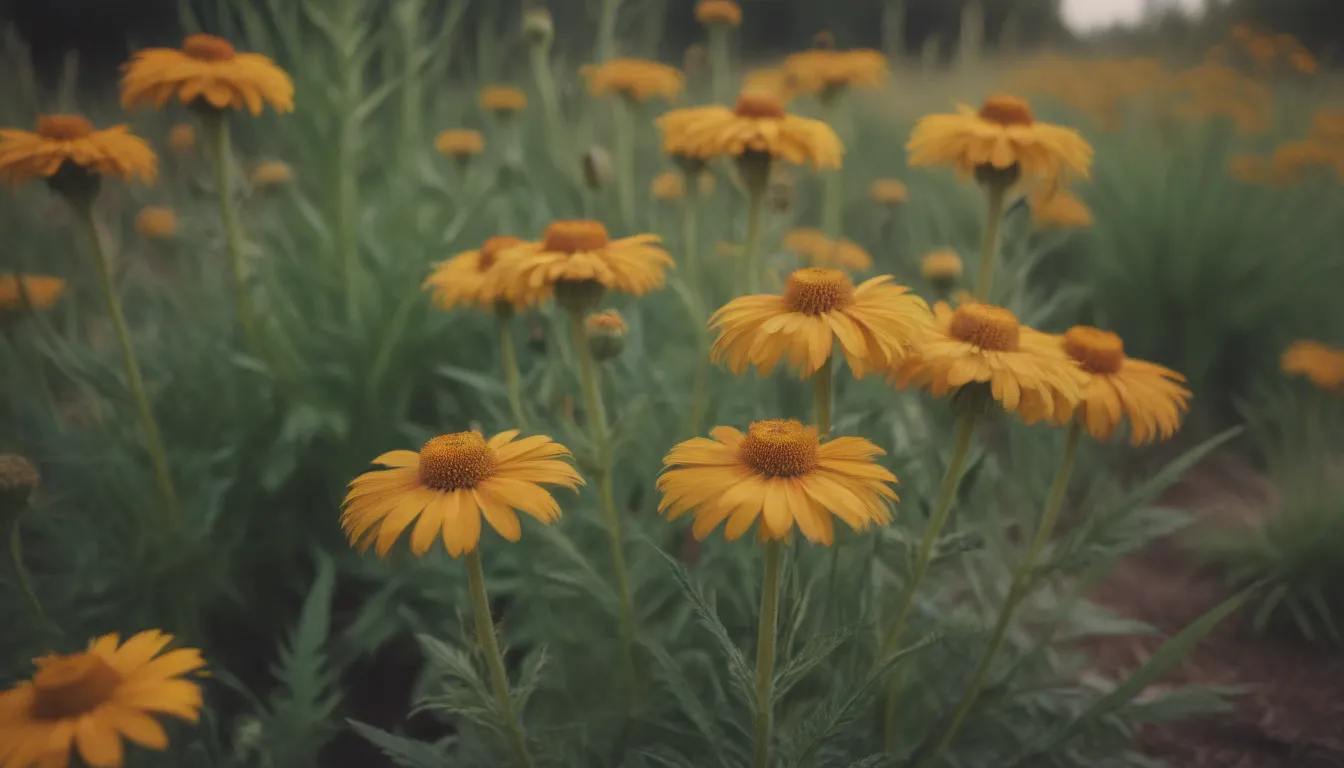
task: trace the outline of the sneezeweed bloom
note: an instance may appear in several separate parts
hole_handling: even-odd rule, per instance
[[[617,310],[609,309],[589,315],[585,322],[585,330],[589,348],[594,359],[600,362],[612,359],[620,355],[623,350],[628,327],[624,319]]]
[[[888,74],[887,59],[882,53],[872,50],[860,49],[841,51],[819,48],[790,55],[785,60],[782,67],[796,89],[801,92],[814,94],[824,101],[832,100],[847,90],[853,88],[876,88],[883,84]]]
[[[504,85],[490,85],[481,89],[478,98],[481,108],[500,117],[511,116],[527,107],[527,98],[524,92],[512,86]]]
[[[481,154],[485,148],[484,136],[478,131],[472,130],[445,130],[438,134],[435,141],[435,148],[437,152],[462,164],[471,158]]]
[[[122,644],[117,634],[104,635],[90,642],[86,651],[65,655],[52,654],[35,659],[37,669],[33,676],[0,694],[0,764],[8,768],[44,768],[69,765],[72,750],[77,750],[84,764],[106,768],[121,768],[126,762],[123,738],[143,748],[162,751],[168,747],[168,736],[153,715],[169,715],[195,724],[203,703],[200,686],[187,676],[204,670],[205,662],[197,648],[180,648],[163,652],[174,637],[156,630],[138,633]]]
[[[1316,387],[1336,393],[1344,390],[1344,349],[1333,347],[1314,341],[1297,341],[1290,346],[1281,357],[1281,369],[1285,374],[1305,376]]]
[[[570,451],[542,434],[519,439],[517,430],[506,431],[487,439],[478,432],[462,432],[435,437],[424,444],[419,452],[398,449],[381,455],[372,462],[389,469],[370,471],[355,478],[343,503],[342,526],[351,544],[364,552],[372,545],[378,557],[385,557],[401,534],[414,523],[410,541],[413,554],[423,557],[437,538],[453,558],[475,551],[480,539],[482,518],[507,541],[518,541],[522,530],[515,509],[526,513],[547,525],[560,518],[560,506],[544,485],[558,485],[574,490],[584,482],[567,460]]]
[[[549,298],[550,289],[532,290],[525,285],[510,280],[500,266],[499,256],[508,249],[525,243],[522,239],[509,236],[496,236],[485,241],[479,249],[466,251],[436,265],[429,277],[425,281],[421,288],[432,291],[432,299],[439,308],[449,310],[461,306],[471,306],[487,309],[494,308],[497,302],[505,302],[517,309],[523,309]]]
[[[921,276],[935,287],[936,292],[945,297],[961,278],[964,270],[962,259],[955,251],[948,249],[943,249],[928,253],[921,259]]]
[[[509,291],[539,291],[554,287],[558,299],[568,310],[586,312],[594,306],[604,290],[612,289],[639,296],[661,286],[664,280],[664,270],[674,266],[669,254],[657,245],[661,241],[657,235],[647,234],[612,240],[601,222],[578,220],[555,222],[548,226],[541,242],[523,244],[507,250],[502,265]]]
[[[795,527],[811,542],[830,546],[834,539],[834,516],[856,530],[891,522],[890,504],[898,499],[891,487],[897,479],[873,459],[885,452],[861,437],[840,437],[821,443],[816,429],[796,421],[772,420],[752,423],[745,434],[731,427],[718,426],[710,432],[712,439],[695,438],[676,445],[664,459],[665,468],[655,486],[664,495],[658,508],[672,521],[694,509],[693,536],[701,541],[726,520],[724,535],[730,541],[740,537],[759,521],[757,532],[760,541],[789,539]]]
[[[1061,188],[1050,192],[1045,192],[1033,196],[1031,204],[1032,216],[1037,229],[1070,229],[1087,228],[1093,225],[1093,217],[1091,211],[1079,198],[1067,190]]]
[[[1315,113],[1311,122],[1311,139],[1329,145],[1339,145],[1344,144],[1344,109],[1334,109],[1322,108]]]
[[[880,204],[891,206],[896,206],[908,202],[909,198],[908,188],[902,181],[892,178],[874,180],[870,186],[870,196],[872,200]]]
[[[797,95],[795,85],[786,73],[780,69],[768,68],[751,70],[745,77],[742,88],[742,93],[755,93],[773,97],[785,105]]]
[[[797,253],[813,265],[825,267],[836,267],[849,270],[860,271],[872,267],[873,260],[866,250],[856,243],[843,239],[832,239],[819,230],[810,228],[794,229],[786,235],[783,241],[784,246]]]
[[[903,388],[913,383],[940,398],[975,383],[1006,411],[1017,414],[1025,423],[1032,424],[1076,405],[1088,380],[1085,374],[1064,351],[1056,338],[1021,325],[1015,315],[1005,308],[976,302],[964,303],[953,309],[941,301],[934,308],[935,326],[918,350],[894,371],[898,386]]]
[[[160,110],[174,97],[183,104],[220,111],[228,109],[246,110],[253,115],[259,115],[267,103],[280,113],[293,112],[294,87],[291,78],[269,58],[261,54],[236,52],[228,40],[208,34],[192,34],[185,39],[181,49],[153,48],[137,51],[123,67],[121,102],[124,108],[148,105]]]
[[[252,185],[259,188],[266,188],[275,187],[287,184],[293,180],[293,170],[288,164],[282,161],[267,161],[257,164],[252,170],[249,181]]]
[[[733,300],[711,315],[709,327],[719,332],[710,355],[714,362],[725,361],[732,372],[740,376],[750,365],[766,376],[783,359],[805,379],[831,360],[836,342],[856,379],[871,371],[900,365],[925,338],[933,319],[926,302],[887,276],[874,277],[856,287],[845,273],[836,269],[803,268],[788,275],[781,295],[750,295]]]
[[[731,0],[700,0],[695,9],[696,20],[701,24],[707,27],[721,26],[730,27],[738,27],[742,22],[742,11],[738,3]]]
[[[157,176],[157,158],[147,143],[135,136],[123,125],[98,130],[85,118],[73,115],[47,115],[38,118],[36,130],[0,129],[0,179],[17,185],[36,179],[46,179],[54,190],[81,204],[87,204],[97,192],[99,179],[104,176],[116,176],[128,182],[135,178],[151,183]]]
[[[135,218],[135,229],[142,237],[155,240],[172,238],[178,231],[178,218],[172,209],[164,206],[147,206],[140,211]]]
[[[685,78],[682,73],[673,67],[658,62],[640,59],[624,58],[611,60],[602,64],[583,67],[580,72],[586,79],[589,92],[595,96],[615,94],[637,103],[642,103],[657,97],[671,102],[685,88]]]
[[[64,279],[46,275],[28,275],[0,274],[0,313],[20,312],[30,307],[34,310],[48,310],[63,296],[68,286]]]
[[[733,110],[719,105],[671,110],[657,120],[664,134],[664,151],[705,160],[721,157],[740,158],[744,155],[755,154],[800,165],[809,164],[816,169],[839,168],[844,147],[831,127],[820,121],[789,114],[777,97],[758,92],[743,92]]]
[[[189,123],[179,123],[172,126],[168,134],[168,146],[174,151],[181,154],[191,153],[196,147],[197,140],[195,127]]]
[[[1131,445],[1138,446],[1160,439],[1169,440],[1180,427],[1183,415],[1187,411],[1191,392],[1183,386],[1185,379],[1180,374],[1159,365],[1127,357],[1120,337],[1113,333],[1086,326],[1075,326],[1058,339],[1064,350],[1088,376],[1076,407],[1070,410],[1062,408],[1056,415],[1059,422],[1076,419],[1094,439],[1105,442],[1112,437],[1122,421],[1128,421]]]

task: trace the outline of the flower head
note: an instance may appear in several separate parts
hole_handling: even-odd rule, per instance
[[[436,265],[422,287],[432,291],[433,302],[442,309],[451,309],[463,305],[490,308],[500,301],[507,302],[519,310],[548,299],[551,293],[549,289],[533,290],[521,283],[509,280],[505,270],[501,268],[500,254],[509,249],[526,243],[520,239],[509,236],[496,236],[485,241],[479,249],[464,252]]]
[[[115,175],[128,182],[135,177],[150,183],[157,177],[157,158],[147,143],[130,133],[124,124],[96,131],[88,119],[73,115],[48,115],[39,117],[35,132],[13,129],[0,129],[0,177],[17,185],[36,178],[52,178],[64,166],[73,166],[99,176]]]
[[[1344,350],[1313,341],[1296,341],[1283,353],[1281,360],[1281,369],[1285,374],[1305,376],[1311,383],[1319,388],[1334,392],[1344,391]]]
[[[840,51],[822,47],[789,55],[783,63],[783,69],[799,92],[818,94],[827,99],[847,88],[874,88],[882,85],[888,74],[886,57],[878,51],[862,49]]]
[[[710,432],[712,439],[695,438],[675,446],[664,459],[665,469],[655,486],[663,495],[659,508],[672,521],[694,509],[693,536],[701,541],[726,520],[725,539],[736,540],[759,520],[758,535],[761,540],[783,540],[797,527],[809,541],[830,546],[834,538],[834,516],[856,530],[891,522],[890,503],[898,499],[890,486],[897,478],[873,460],[884,451],[861,437],[842,437],[820,443],[816,429],[795,421],[775,420],[751,423],[746,434],[731,427],[717,427]]]
[[[710,354],[715,362],[726,360],[730,370],[739,375],[752,365],[765,376],[783,359],[803,377],[809,377],[831,358],[836,342],[856,378],[872,370],[899,365],[924,338],[933,318],[926,303],[887,276],[874,277],[855,287],[844,272],[835,269],[807,268],[794,271],[786,280],[782,295],[756,295],[737,298],[716,311],[709,321],[710,328],[720,332]]]
[[[268,102],[279,113],[293,112],[294,87],[289,75],[269,58],[261,54],[236,52],[228,40],[208,34],[193,34],[186,38],[181,49],[151,48],[137,51],[123,67],[121,102],[125,109],[147,104],[161,110],[174,97],[183,104],[203,104],[217,110],[246,109],[253,115],[259,115]]]
[[[524,109],[527,104],[527,98],[525,93],[515,87],[506,85],[490,85],[481,89],[478,97],[479,103],[482,109],[502,116],[509,115]]]
[[[887,205],[899,205],[909,201],[909,193],[907,187],[902,181],[892,178],[874,180],[870,186],[870,196],[873,201]]]
[[[263,188],[283,185],[293,180],[293,170],[288,164],[282,161],[273,160],[259,163],[253,169],[250,176],[250,181],[252,185]]]
[[[740,26],[742,19],[742,11],[738,3],[731,0],[700,0],[695,8],[695,17],[698,22],[706,26],[718,26],[735,27]]]
[[[165,239],[173,237],[176,233],[178,228],[178,218],[172,209],[164,206],[147,206],[138,213],[135,219],[135,229],[143,237],[150,239]]]
[[[1061,408],[1057,415],[1059,422],[1075,417],[1095,440],[1108,441],[1123,420],[1129,423],[1131,444],[1137,446],[1159,439],[1168,440],[1180,428],[1182,416],[1187,410],[1191,392],[1183,386],[1185,379],[1179,374],[1159,365],[1126,357],[1121,338],[1116,334],[1086,326],[1076,326],[1058,338],[1065,352],[1087,374],[1088,380],[1082,389],[1080,399],[1072,412]]]
[[[446,130],[437,135],[435,142],[435,149],[441,154],[451,158],[463,159],[478,155],[484,151],[485,145],[483,136],[479,131],[471,130]]]
[[[788,104],[796,95],[796,85],[788,75],[782,69],[768,68],[763,68],[749,71],[743,80],[742,93],[758,94],[774,98],[782,104]]]
[[[776,96],[755,92],[743,92],[732,111],[720,105],[672,110],[661,116],[657,121],[664,134],[664,151],[707,160],[721,156],[738,157],[748,152],[764,153],[799,165],[807,163],[818,169],[840,167],[843,147],[834,130],[823,122],[789,114]]]
[[[28,275],[0,274],[0,312],[19,311],[30,305],[35,310],[46,310],[51,308],[66,291],[67,285],[65,279],[44,275]]]
[[[667,202],[677,201],[683,198],[685,193],[684,175],[680,173],[669,171],[658,175],[651,183],[651,192],[656,199]]]
[[[604,361],[618,356],[623,350],[628,327],[625,320],[617,310],[609,309],[590,314],[585,321],[585,332],[590,350],[595,360]]]
[[[611,60],[599,65],[586,66],[580,71],[587,81],[589,92],[595,96],[618,94],[637,102],[644,102],[656,97],[670,102],[685,88],[685,78],[682,73],[673,67],[653,61],[629,58]]]
[[[1094,150],[1076,131],[1035,120],[1030,105],[1025,100],[1008,96],[989,97],[978,112],[965,105],[959,106],[958,113],[926,116],[917,123],[907,147],[911,166],[953,165],[960,173],[970,175],[977,172],[1002,172],[1054,182],[1067,180],[1072,175],[1088,177]]]
[[[820,230],[809,228],[801,228],[790,231],[783,240],[784,246],[797,253],[813,265],[820,266],[831,266],[851,270],[864,270],[870,268],[873,263],[871,256],[861,246],[848,240],[841,239],[833,240]]]
[[[195,127],[189,123],[179,123],[172,126],[168,134],[168,144],[171,149],[180,153],[185,153],[194,150],[196,146],[196,134]]]
[[[575,490],[584,481],[565,459],[570,456],[569,450],[542,434],[516,440],[519,432],[512,429],[487,439],[478,432],[463,432],[438,436],[425,443],[419,451],[395,450],[379,456],[372,462],[390,469],[367,472],[353,480],[343,503],[342,526],[351,544],[363,552],[373,545],[378,556],[383,558],[403,532],[415,522],[410,545],[415,556],[423,556],[439,538],[453,558],[474,551],[480,539],[482,518],[508,541],[517,541],[522,533],[516,510],[520,510],[547,524],[560,519],[559,504],[542,485],[558,485]]]
[[[122,644],[117,633],[93,639],[84,652],[36,658],[35,675],[0,694],[0,764],[9,768],[43,768],[68,765],[72,749],[77,749],[85,765],[118,768],[125,763],[123,738],[146,749],[163,750],[168,746],[168,735],[152,715],[168,715],[196,723],[203,702],[199,685],[185,676],[202,671],[206,663],[197,649],[181,648],[163,652],[174,637],[156,630],[138,633]]]
[[[1037,228],[1086,228],[1091,226],[1093,222],[1092,213],[1083,201],[1066,189],[1058,188],[1051,193],[1044,192],[1034,195],[1032,199],[1032,214]]]
[[[566,283],[595,283],[604,288],[640,295],[661,286],[664,280],[664,270],[674,265],[668,253],[656,245],[661,241],[657,235],[645,234],[614,240],[610,239],[604,225],[595,221],[557,221],[548,226],[541,242],[526,243],[510,250],[504,267],[508,283],[534,291]]]
[[[962,260],[955,250],[944,249],[928,253],[921,259],[921,274],[924,279],[935,282],[940,281],[954,281],[961,277],[964,269]]]

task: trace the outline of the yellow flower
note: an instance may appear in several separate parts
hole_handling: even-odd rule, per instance
[[[435,437],[424,444],[419,452],[396,450],[380,455],[372,463],[391,468],[364,473],[353,481],[343,503],[342,527],[351,544],[364,552],[373,544],[378,557],[386,556],[397,539],[414,522],[410,545],[415,556],[423,556],[439,538],[453,558],[474,551],[480,539],[482,516],[506,541],[518,541],[522,530],[515,510],[521,510],[547,525],[559,519],[560,507],[543,485],[558,485],[575,490],[584,481],[565,459],[571,455],[567,448],[540,434],[517,440],[518,430],[508,430],[486,440],[479,432],[462,432]]]
[[[36,132],[13,129],[0,129],[0,178],[18,184],[37,178],[51,178],[67,161],[96,175],[116,175],[127,181],[137,176],[145,182],[152,182],[157,177],[157,158],[147,143],[130,133],[124,124],[96,131],[87,119],[72,115],[49,115],[38,117]]]
[[[754,295],[737,298],[722,307],[709,319],[709,327],[719,332],[710,354],[714,362],[726,361],[733,373],[740,375],[750,366],[755,366],[761,375],[768,375],[783,358],[806,379],[830,359],[837,341],[854,377],[860,378],[870,371],[899,365],[924,338],[933,320],[927,304],[906,287],[894,283],[889,275],[874,277],[855,287],[844,271],[806,267],[789,274],[781,295]]]
[[[898,386],[904,388],[913,382],[939,398],[972,383],[987,384],[989,393],[1005,410],[1016,414],[1029,424],[1045,419],[1077,404],[1088,378],[1068,356],[1055,338],[1021,325],[1012,312],[1004,308],[980,303],[963,303],[954,310],[940,301],[934,308],[936,326],[919,350],[895,371]]]
[[[162,206],[147,206],[138,213],[135,219],[135,229],[143,237],[150,239],[164,239],[173,237],[176,233],[178,228],[178,218],[172,209]]]
[[[811,228],[799,228],[791,231],[784,237],[783,244],[813,264],[819,266],[834,266],[851,270],[862,270],[870,268],[873,264],[871,256],[859,245],[848,240],[833,240],[819,230]]]
[[[1322,389],[1334,392],[1338,392],[1344,389],[1344,350],[1313,341],[1296,341],[1281,357],[1281,369],[1285,374],[1305,376],[1314,385]]]
[[[1071,413],[1061,408],[1056,419],[1062,423],[1075,417],[1097,441],[1109,441],[1123,419],[1129,423],[1131,444],[1137,446],[1159,439],[1169,440],[1180,427],[1183,414],[1187,411],[1191,392],[1182,385],[1185,380],[1180,374],[1159,365],[1126,357],[1119,335],[1087,326],[1074,326],[1059,339],[1064,350],[1089,377],[1076,407]]]
[[[771,97],[783,104],[790,102],[796,94],[793,82],[785,72],[779,69],[766,68],[753,70],[746,75],[742,89],[742,93],[753,93]]]
[[[1296,180],[1304,173],[1312,168],[1327,167],[1338,167],[1344,160],[1344,151],[1312,140],[1286,142],[1276,149],[1272,156],[1272,162],[1275,172],[1287,181]]]
[[[722,156],[737,157],[749,152],[759,152],[797,164],[809,163],[815,168],[839,168],[844,147],[831,127],[820,121],[787,114],[779,99],[765,94],[743,92],[732,111],[720,105],[672,110],[661,116],[658,123],[664,134],[664,151],[669,154],[679,154],[706,160]]]
[[[651,192],[656,199],[668,202],[680,200],[684,197],[685,190],[684,178],[681,173],[668,171],[658,175],[651,183]]]
[[[876,202],[888,205],[895,205],[908,202],[909,196],[908,189],[902,181],[892,178],[874,180],[870,186],[870,197]]]
[[[519,290],[537,291],[563,283],[596,282],[604,288],[640,295],[661,286],[664,280],[664,269],[675,266],[667,252],[657,246],[661,239],[656,235],[644,234],[611,241],[604,226],[595,220],[557,221],[548,226],[540,243],[523,243],[507,251],[502,265],[507,283]]]
[[[722,25],[732,27],[740,26],[742,19],[742,11],[739,5],[732,0],[700,0],[695,9],[695,16],[698,22],[706,26]]]
[[[168,745],[168,736],[153,715],[169,715],[195,724],[203,701],[200,686],[185,676],[203,670],[205,662],[197,648],[180,648],[164,652],[174,637],[156,630],[138,633],[122,644],[117,634],[104,635],[90,642],[86,651],[64,655],[50,654],[34,660],[37,670],[32,677],[0,694],[0,764],[6,768],[66,768],[72,749],[77,749],[84,764],[104,768],[121,768],[125,763],[123,738],[144,748],[163,751]]]
[[[1033,196],[1031,206],[1034,222],[1038,228],[1088,228],[1093,224],[1093,218],[1090,209],[1077,197],[1065,189],[1057,188],[1050,195],[1048,189]]]
[[[944,249],[928,253],[921,259],[921,274],[924,279],[935,282],[944,281],[951,282],[961,277],[963,273],[963,261],[955,251],[948,249]]]
[[[65,292],[67,285],[64,279],[46,275],[26,275],[0,274],[0,311],[19,311],[25,309],[25,298],[34,310],[46,310],[51,308]]]
[[[1344,144],[1344,109],[1337,109],[1321,108],[1314,114],[1311,124],[1311,139],[1327,144]]]
[[[907,145],[911,166],[954,165],[960,173],[970,175],[980,169],[999,172],[1020,170],[1021,176],[1051,181],[1066,180],[1072,173],[1086,178],[1089,174],[1094,152],[1091,146],[1074,130],[1036,121],[1027,101],[1009,96],[989,97],[978,113],[965,105],[959,106],[959,113],[926,116],[918,122]]]
[[[183,104],[204,103],[216,109],[246,109],[253,115],[259,115],[267,102],[280,113],[293,112],[294,87],[290,77],[269,58],[261,54],[236,52],[228,41],[209,34],[193,34],[186,38],[181,49],[153,48],[137,51],[123,67],[121,102],[125,109],[147,104],[161,110],[174,96]]]
[[[289,183],[293,178],[293,172],[291,167],[282,161],[265,161],[257,165],[252,171],[250,180],[253,185],[259,187],[271,187]]]
[[[681,72],[673,67],[654,61],[629,58],[609,60],[602,64],[582,67],[581,73],[587,81],[589,92],[596,97],[614,93],[641,103],[657,97],[670,102],[684,89],[685,79]]]
[[[168,144],[171,149],[181,153],[189,152],[196,148],[196,136],[195,127],[189,123],[179,123],[172,126],[168,134]]]
[[[471,130],[444,130],[436,137],[435,146],[436,151],[446,156],[461,159],[481,154],[484,150],[485,145],[483,136],[479,131]]]
[[[609,309],[589,315],[585,322],[586,331],[590,334],[624,335],[629,329],[622,315],[617,310]]]
[[[496,236],[485,241],[479,249],[463,252],[437,265],[421,287],[432,292],[432,298],[436,305],[446,310],[465,305],[491,308],[498,301],[507,301],[519,310],[548,299],[550,289],[532,290],[525,285],[507,279],[506,271],[501,268],[500,255],[511,248],[525,244],[523,240],[509,236]]]
[[[815,49],[792,54],[785,59],[782,68],[798,92],[818,94],[825,98],[832,96],[844,88],[875,88],[882,85],[888,74],[886,57],[878,51],[862,49],[839,51],[827,49]]]
[[[527,104],[527,98],[525,93],[515,87],[506,85],[490,85],[481,89],[479,96],[479,103],[482,109],[501,115],[509,115],[524,109]]]
[[[809,541],[830,547],[834,538],[834,516],[856,530],[891,522],[890,503],[898,499],[890,486],[897,478],[873,460],[884,451],[859,437],[842,437],[821,443],[815,429],[787,419],[751,423],[746,435],[734,428],[721,426],[710,431],[712,439],[696,438],[677,444],[664,459],[665,469],[655,485],[663,495],[659,508],[672,521],[695,509],[692,533],[701,541],[726,520],[725,539],[736,540],[759,520],[757,532],[761,541],[789,538],[795,526]]]

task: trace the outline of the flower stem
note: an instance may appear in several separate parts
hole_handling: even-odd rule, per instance
[[[976,297],[982,301],[990,301],[993,284],[993,274],[998,251],[999,234],[1002,222],[1008,187],[997,184],[991,184],[987,186],[988,198],[988,217],[979,257],[979,276],[976,288]]]
[[[883,655],[888,657],[900,650],[900,642],[910,617],[918,589],[927,574],[940,533],[950,516],[957,489],[974,438],[976,417],[971,411],[959,416],[951,459],[943,477],[933,513],[926,525],[896,617],[884,640]],[[894,747],[896,710],[899,679],[893,678],[889,686],[884,721],[888,751]]]
[[[749,192],[746,230],[742,254],[743,274],[738,293],[740,295],[754,294],[759,292],[761,265],[760,264],[760,243],[764,197],[763,193]]]
[[[76,210],[86,229],[94,249],[94,261],[101,289],[118,343],[132,396],[135,403],[155,477],[164,517],[175,526],[179,521],[180,509],[176,492],[172,481],[166,454],[126,323],[120,300],[113,285],[108,253],[101,227],[90,204],[76,206]]]
[[[203,126],[209,140],[216,189],[223,228],[235,304],[235,313],[244,337],[244,343],[252,354],[261,357],[262,351],[254,322],[254,316],[247,284],[247,269],[242,244],[241,231],[231,192],[231,161],[230,138],[227,122],[221,113],[209,113],[203,117]]]
[[[843,236],[843,169],[838,167],[826,173],[824,177],[823,208],[822,229],[829,238],[836,239]],[[822,100],[822,120],[838,131],[838,119],[840,94],[835,94]]]
[[[757,659],[755,679],[756,711],[755,715],[753,768],[768,768],[772,723],[774,667],[776,650],[776,636],[784,543],[779,540],[771,539],[766,544],[761,604],[758,626]]]
[[[513,707],[507,675],[496,635],[485,584],[483,568],[479,549],[474,549],[465,555],[473,615],[478,641],[488,665],[491,684],[497,705],[504,720],[518,768],[532,768],[533,762],[526,745],[526,738]]]
[[[712,82],[712,97],[715,103],[728,104],[732,100],[731,86],[731,61],[730,42],[731,28],[726,25],[716,24],[709,29],[709,58]]]
[[[690,289],[695,292],[699,292],[698,216],[699,200],[699,174],[685,173],[684,177],[685,195],[683,203],[682,234],[682,251],[685,279]]]
[[[508,400],[515,427],[524,431],[528,429],[521,393],[521,381],[513,336],[513,309],[506,303],[498,303],[495,309],[497,323],[501,365]]]
[[[627,227],[635,228],[636,191],[635,185],[635,143],[634,128],[636,104],[629,98],[622,96],[617,99],[618,103],[615,109],[615,135],[617,191],[621,213]]]
[[[19,522],[16,518],[11,523],[9,535],[9,552],[10,560],[20,587],[32,610],[39,623],[52,634],[58,636],[63,634],[61,630],[47,615],[38,596],[31,575],[26,567],[22,552],[22,540]]]
[[[551,129],[548,133],[558,133],[563,123],[549,58],[549,46],[532,44],[529,51],[531,68],[546,120]]]
[[[1068,430],[1061,463],[1049,493],[1047,502],[1027,553],[1015,573],[1007,596],[1002,606],[988,644],[981,656],[971,682],[964,694],[952,718],[939,736],[933,749],[925,754],[916,764],[916,768],[930,764],[946,749],[976,702],[987,680],[994,661],[1006,638],[1007,631],[1017,610],[1029,594],[1032,578],[1040,556],[1050,539],[1061,512],[1071,476],[1082,430],[1080,422],[1074,419]]]
[[[603,0],[598,25],[598,29],[596,57],[598,63],[603,63],[615,57],[615,41],[618,11],[621,0]]]
[[[597,454],[596,471],[598,478],[600,500],[608,534],[613,568],[613,585],[618,597],[619,624],[620,664],[629,704],[633,702],[637,685],[633,649],[635,629],[634,614],[623,542],[622,523],[615,502],[612,478],[612,454],[594,359],[588,346],[584,325],[583,312],[576,310],[570,310],[571,332],[575,353],[580,363],[580,376],[591,441]]]
[[[834,356],[828,358],[824,364],[813,374],[814,390],[814,417],[819,439],[828,439],[831,429],[833,372]]]

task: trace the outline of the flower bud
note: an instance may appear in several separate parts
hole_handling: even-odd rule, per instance
[[[523,34],[529,44],[538,47],[549,47],[554,38],[554,25],[552,16],[546,8],[541,6],[535,6],[527,9],[523,16]]]
[[[585,326],[590,351],[596,361],[600,362],[612,359],[620,355],[624,348],[627,326],[622,316],[615,310],[606,310],[588,316]]]

